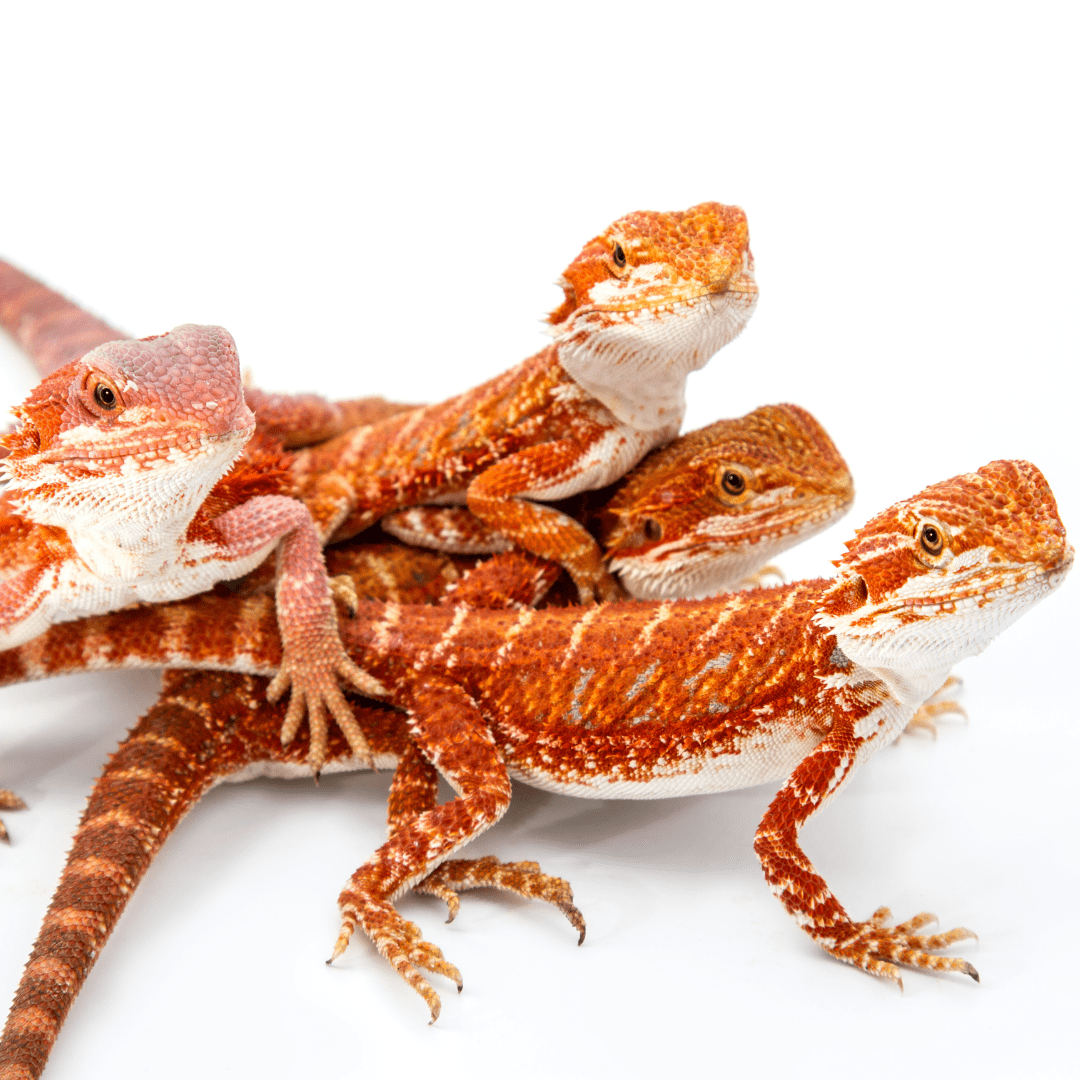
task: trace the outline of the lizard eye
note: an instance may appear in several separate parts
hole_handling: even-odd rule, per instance
[[[728,463],[722,463],[715,474],[721,490],[719,493],[720,499],[730,505],[740,505],[750,494],[750,478],[744,469]]]
[[[732,495],[739,495],[745,490],[745,480],[738,472],[729,469],[724,472],[722,479],[722,486],[726,492]]]
[[[920,562],[931,568],[941,568],[952,559],[948,547],[949,538],[947,529],[937,521],[930,519],[924,519],[916,525],[914,535],[917,545],[915,553]]]
[[[944,547],[944,536],[941,530],[935,525],[931,523],[925,523],[921,526],[919,537],[921,545],[926,552],[933,556],[939,555]]]
[[[616,265],[620,268],[626,267],[626,256],[621,244],[617,243],[616,242],[613,253],[613,259]]]
[[[99,406],[104,409],[110,411],[116,408],[117,402],[117,398],[115,393],[112,388],[103,382],[99,382],[95,388],[93,393],[94,399]]]
[[[92,371],[87,374],[79,395],[83,403],[92,414],[102,415],[116,412],[123,407],[123,399],[116,385],[108,376],[96,371]]]
[[[645,537],[648,541],[653,542],[661,540],[663,536],[663,527],[661,523],[654,518],[646,518],[643,524],[643,529]]]

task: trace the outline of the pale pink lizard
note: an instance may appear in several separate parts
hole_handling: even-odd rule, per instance
[[[0,325],[22,346],[42,376],[46,376],[102,344],[130,337],[7,262],[0,260]],[[286,449],[322,442],[354,427],[374,423],[417,406],[392,403],[376,397],[334,402],[314,394],[275,394],[245,386],[245,401],[255,415],[256,431],[277,438]]]
[[[104,344],[45,379],[17,411],[21,426],[2,440],[10,453],[1,466],[10,482],[0,501],[0,645],[9,648],[31,639],[55,623],[145,602],[158,603],[194,595],[225,579],[242,576],[277,550],[276,603],[286,658],[269,692],[276,698],[292,687],[286,727],[294,732],[307,710],[312,730],[311,766],[319,766],[329,708],[361,757],[367,750],[337,683],[339,677],[372,694],[380,687],[346,658],[337,635],[335,613],[315,527],[305,506],[294,498],[263,492],[288,485],[281,466],[275,476],[258,467],[226,474],[254,431],[254,417],[244,402],[237,353],[231,336],[222,328],[185,325],[157,338]]]

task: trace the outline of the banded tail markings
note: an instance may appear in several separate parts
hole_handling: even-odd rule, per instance
[[[223,766],[207,748],[219,741],[221,724],[180,705],[165,693],[110,759],[93,790],[60,881],[20,983],[0,1044],[0,1080],[36,1080],[40,1075],[64,1018],[130,897],[163,842]],[[246,676],[197,675],[190,679],[251,682]]]

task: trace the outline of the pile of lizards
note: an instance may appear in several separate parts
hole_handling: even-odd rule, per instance
[[[0,499],[0,684],[95,668],[163,666],[163,695],[112,756],[95,786],[0,1040],[0,1080],[39,1076],[71,1004],[132,892],[179,819],[222,779],[363,768],[391,768],[387,841],[344,885],[336,957],[359,928],[438,1017],[441,1003],[425,972],[462,984],[458,970],[393,905],[408,889],[442,898],[455,914],[462,891],[490,886],[555,904],[583,937],[586,926],[567,883],[530,863],[454,857],[508,808],[513,780],[589,798],[659,798],[784,781],[756,832],[755,847],[770,887],[803,929],[833,957],[895,981],[901,966],[978,975],[967,961],[939,953],[971,932],[925,933],[927,914],[893,926],[887,909],[852,920],[799,846],[799,829],[844,787],[858,765],[913,723],[931,723],[951,671],[1062,581],[1073,559],[1050,487],[1031,463],[1002,460],[934,485],[878,514],[855,533],[834,577],[767,586],[776,555],[835,521],[854,499],[848,467],[820,424],[799,406],[778,404],[680,436],[687,378],[744,328],[758,298],[745,214],[708,202],[679,213],[630,213],[588,243],[565,271],[548,347],[503,375],[436,406],[405,406],[374,399],[340,402],[243,390],[235,343],[224,328],[188,325],[134,342],[12,267],[0,263],[0,318],[44,374],[3,443],[7,487]],[[457,797],[437,803],[440,774]],[[17,794],[3,791],[0,806],[21,807]]]

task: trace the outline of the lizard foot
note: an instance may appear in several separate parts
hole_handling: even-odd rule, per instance
[[[4,789],[0,789],[0,810],[19,810],[26,809],[26,803],[12,791]],[[10,842],[8,833],[6,827],[2,821],[0,821],[0,840],[6,843]]]
[[[977,935],[963,927],[936,934],[918,934],[919,929],[938,921],[935,915],[924,912],[901,924],[891,927],[884,925],[892,918],[888,907],[880,907],[867,921],[848,924],[851,932],[836,939],[835,944],[824,946],[831,955],[877,976],[891,979],[903,986],[898,965],[937,971],[956,971],[967,975],[980,982],[978,972],[971,964],[960,958],[936,956],[933,952],[944,949],[961,940],[977,939]]]
[[[578,590],[579,602],[584,605],[595,603],[625,600],[629,595],[615,577],[606,571],[602,571],[596,577],[575,576],[571,571],[571,576]]]
[[[355,719],[353,710],[346,701],[338,683],[339,677],[347,681],[360,692],[372,696],[382,696],[387,692],[380,682],[353,663],[345,654],[335,636],[329,641],[318,662],[297,662],[286,648],[279,671],[267,689],[267,699],[273,704],[291,687],[289,704],[281,732],[282,745],[288,745],[295,736],[307,711],[310,731],[309,765],[316,777],[326,759],[328,735],[326,717],[327,710],[333,715],[357,758],[368,768],[374,768],[374,761],[368,743]]]
[[[413,990],[419,994],[428,1005],[433,1024],[442,1010],[440,998],[418,969],[442,975],[454,982],[460,994],[462,987],[462,978],[457,968],[445,960],[439,948],[423,939],[420,929],[414,924],[404,919],[387,903],[362,897],[348,891],[340,898],[343,924],[328,964],[343,953],[358,923],[372,941],[378,951]]]
[[[579,945],[583,942],[585,935],[585,921],[580,911],[573,905],[573,895],[569,883],[563,879],[542,873],[538,864],[531,861],[502,863],[492,855],[476,859],[456,859],[445,862],[423,880],[413,887],[415,893],[438,897],[447,904],[449,911],[447,922],[452,922],[460,909],[459,893],[472,889],[490,887],[513,893],[528,899],[540,899],[558,908],[579,933]]]
[[[768,578],[772,577],[778,579],[774,584],[785,584],[786,578],[780,569],[776,566],[772,564],[768,564],[760,569],[755,573],[746,578],[740,583],[742,587],[761,587],[767,583]]]
[[[912,734],[918,731],[926,731],[936,739],[937,733],[936,717],[949,714],[960,715],[967,721],[969,715],[960,703],[952,699],[941,699],[942,695],[961,686],[963,681],[958,677],[950,675],[942,686],[921,705],[904,729],[904,734]]]

